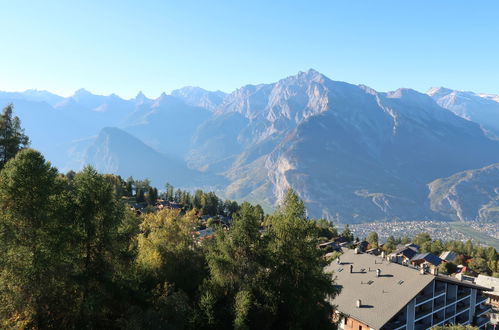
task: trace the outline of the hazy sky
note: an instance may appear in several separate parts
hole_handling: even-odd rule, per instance
[[[409,87],[422,91],[432,86],[446,86],[451,88],[499,94],[499,1],[437,0],[390,1],[386,0],[299,1],[295,0],[197,1],[98,0],[74,1],[0,1],[0,90],[44,89],[66,96],[82,87],[99,94],[116,93],[124,98],[133,97],[140,89],[150,98],[186,85],[229,91],[246,84],[271,82],[313,67],[333,79],[368,85],[380,91]]]

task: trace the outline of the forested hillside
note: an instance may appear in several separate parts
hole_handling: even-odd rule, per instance
[[[158,211],[158,191],[146,181],[124,180],[117,176],[100,174],[89,166],[78,172],[61,173],[37,151],[27,148],[28,141],[10,107],[6,107],[0,120],[0,261],[0,328],[11,329],[190,329],[252,328],[273,329],[283,328],[321,329],[334,327],[329,318],[333,307],[326,301],[338,292],[330,275],[323,272],[326,262],[317,246],[319,229],[315,221],[307,219],[303,202],[290,189],[278,211],[265,217],[260,206],[247,203],[222,202],[215,194],[199,191],[192,195],[168,185],[163,196],[170,206]],[[229,218],[230,229],[212,221],[214,235],[202,239],[200,232],[207,222],[199,216],[204,213],[220,213]],[[141,212],[133,212],[131,206],[140,205]]]

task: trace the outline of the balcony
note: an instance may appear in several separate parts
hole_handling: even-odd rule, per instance
[[[437,281],[435,284],[435,296],[437,296],[445,292],[446,292],[446,284],[442,282]]]
[[[446,319],[450,318],[455,315],[455,313],[454,308],[450,308],[452,309],[446,309],[445,313],[445,317]]]
[[[477,295],[476,300],[476,305],[478,305],[482,303],[486,302],[488,297],[484,295]]]
[[[434,308],[433,306],[434,311],[439,310],[439,309],[444,307],[445,305],[445,298],[443,297],[441,297],[434,300]]]
[[[435,313],[433,315],[433,325],[439,324],[440,323],[445,320],[444,314],[442,310],[441,312]]]
[[[469,315],[468,311],[465,311],[456,316],[456,323],[459,324],[464,324],[468,322],[469,322]]]
[[[458,314],[470,308],[469,302],[467,303],[463,302],[459,302],[456,307],[456,314]]]
[[[459,289],[457,293],[457,300],[460,300],[470,295],[471,294],[471,290],[469,289]]]
[[[474,325],[479,328],[483,326],[489,322],[489,318],[484,316],[480,317],[475,319]]]
[[[426,316],[430,313],[432,312],[432,302],[430,301],[422,305],[416,307],[415,312],[415,320],[418,320]]]
[[[446,304],[448,305],[453,303],[457,301],[457,300],[456,296],[453,297],[448,295],[446,297]]]
[[[425,302],[428,300],[433,298],[433,293],[431,292],[428,293],[420,294],[416,297],[416,306]]]
[[[431,327],[431,323],[432,319],[431,316],[429,316],[425,318],[420,320],[415,323],[415,330],[425,330]]]
[[[478,317],[490,311],[490,307],[485,305],[479,305],[481,306],[477,306],[475,310],[475,316]]]

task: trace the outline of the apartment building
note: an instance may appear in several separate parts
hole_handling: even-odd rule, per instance
[[[339,328],[347,330],[365,330],[369,329],[384,330],[413,330],[428,329],[435,325],[454,324],[471,324],[484,329],[489,320],[486,314],[490,308],[484,304],[487,299],[484,292],[490,289],[465,281],[461,281],[451,277],[437,274],[435,269],[422,268],[418,269],[409,265],[402,265],[380,256],[375,256],[348,249],[343,249],[344,253],[327,267],[327,271],[333,272],[336,282],[342,289],[341,293],[330,302],[336,306],[336,313],[335,317],[340,319]]]

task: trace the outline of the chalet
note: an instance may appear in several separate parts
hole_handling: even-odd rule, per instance
[[[344,237],[340,236],[338,237],[337,237],[333,239],[335,243],[342,246],[346,245],[351,242],[350,241]]]
[[[379,248],[375,247],[376,248],[372,248],[365,251],[366,253],[371,254],[377,256],[381,255],[383,251]]]
[[[421,265],[437,267],[442,262],[440,258],[435,255],[431,253],[421,253],[423,254],[418,254],[411,258],[410,262],[415,266],[421,266]]]
[[[390,261],[390,258],[384,258],[364,253],[357,253],[350,249],[344,249],[340,260],[333,261],[325,270],[333,273],[336,283],[341,289],[341,293],[329,301],[337,307],[334,318],[339,319],[339,329],[372,330],[401,330],[428,329],[436,325],[455,324],[472,324],[483,330],[490,319],[484,315],[490,310],[484,304],[487,298],[483,293],[490,289],[468,282],[461,281],[448,276],[432,274],[409,265],[405,266]]]
[[[355,246],[360,249],[360,251],[364,252],[368,249],[369,245],[369,244],[366,240],[354,243]]]
[[[444,253],[443,251],[439,257],[442,261],[447,262],[453,262],[458,255],[456,252],[450,251],[445,251]]]
[[[406,263],[410,261],[416,254],[417,256],[417,251],[413,248],[409,246],[404,246],[399,248],[390,254],[389,257],[391,260],[397,263]]]

